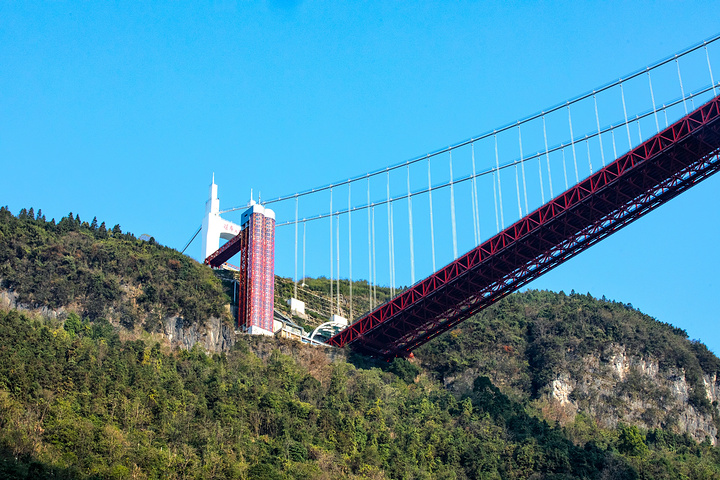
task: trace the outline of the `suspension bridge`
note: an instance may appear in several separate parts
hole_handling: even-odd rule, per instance
[[[330,278],[330,308],[340,312],[341,282],[348,285],[350,325],[330,338],[327,343],[340,347],[347,346],[377,357],[406,356],[420,346],[685,191],[720,169],[720,85],[714,79],[712,67],[720,57],[720,34],[626,76],[523,119],[431,153],[357,177],[261,202],[276,211],[276,265],[293,265],[294,297],[307,274]],[[353,312],[353,283],[363,278],[370,292],[370,312]],[[392,299],[378,305],[376,293],[378,283],[390,286]],[[232,240],[218,250],[218,261],[226,261],[232,250]],[[244,205],[219,212],[225,215],[248,208]]]

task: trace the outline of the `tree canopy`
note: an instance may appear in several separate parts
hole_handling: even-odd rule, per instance
[[[89,224],[71,213],[56,224],[54,220],[46,221],[40,210],[35,217],[32,207],[29,211],[23,209],[16,218],[3,206],[0,210],[0,286],[17,294],[20,303],[33,307],[46,307],[53,309],[71,306],[85,317],[92,319],[104,317],[120,323],[130,329],[141,325],[150,331],[155,330],[163,317],[177,315],[189,323],[201,322],[210,317],[228,318],[224,307],[229,301],[220,282],[209,268],[170,248],[159,245],[153,241],[140,241],[132,233],[123,233],[120,226],[116,225],[109,231],[95,219]]]

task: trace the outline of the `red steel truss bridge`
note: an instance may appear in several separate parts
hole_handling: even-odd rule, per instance
[[[656,63],[541,112],[442,149],[353,178],[264,201],[276,214],[275,266],[289,270],[294,261],[293,296],[297,299],[309,276],[324,276],[331,284],[325,293],[332,314],[348,317],[350,325],[327,340],[329,344],[384,358],[409,355],[413,350],[668,201],[720,169],[720,83],[715,81],[711,65],[720,59],[720,34]],[[240,234],[207,258],[206,263],[218,267],[229,260],[241,246]],[[389,286],[390,300],[384,298],[377,285]],[[361,303],[352,295],[360,286],[365,293]],[[223,214],[247,209],[247,205],[218,212]]]
[[[720,95],[689,114],[578,184],[569,189],[464,255],[361,318],[347,328],[330,338],[329,343],[338,347],[350,346],[361,352],[382,357],[406,356],[415,348],[425,343],[553,268],[559,265],[720,170]]]

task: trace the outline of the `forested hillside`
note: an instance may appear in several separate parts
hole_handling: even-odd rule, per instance
[[[604,430],[585,417],[563,428],[531,415],[526,406],[505,396],[484,375],[475,378],[472,390],[459,399],[404,359],[380,367],[361,358],[329,362],[321,349],[267,339],[244,337],[229,354],[209,356],[198,350],[170,352],[138,340],[122,342],[107,321],[84,322],[73,316],[66,322],[32,320],[19,311],[0,312],[0,478],[186,478],[305,479],[368,478],[381,479],[480,478],[707,479],[720,477],[720,451],[708,443],[698,444],[689,437],[658,430],[643,432],[629,425]],[[262,361],[255,352],[271,352]]]
[[[562,421],[572,420],[577,413],[589,414],[609,427],[623,421],[650,428],[657,427],[692,433],[700,442],[707,436],[715,443],[720,429],[720,413],[718,409],[720,360],[700,342],[688,340],[686,331],[655,320],[625,304],[595,299],[587,295],[529,291],[510,296],[421,348],[416,353],[430,371],[459,393],[469,390],[476,375],[487,375],[508,394],[524,401],[534,400],[548,417]]]
[[[720,360],[701,343],[689,340],[684,331],[652,319],[627,305],[585,295],[530,291],[510,296],[417,350],[414,361],[379,362],[336,349],[320,349],[278,339],[234,335],[213,355],[199,348],[171,349],[167,331],[158,328],[167,317],[189,332],[210,321],[231,323],[223,286],[210,269],[170,249],[94,221],[88,223],[71,214],[56,223],[29,209],[16,216],[0,208],[0,293],[13,296],[20,310],[0,307],[0,478],[294,478],[617,479],[720,479],[719,426]],[[361,281],[354,290],[354,313],[369,303],[369,286]],[[330,289],[328,279],[307,279],[307,288],[317,296]],[[387,298],[387,289],[379,288],[378,301]],[[285,281],[279,302],[291,290]]]
[[[19,302],[30,307],[66,308],[90,319],[106,318],[129,329],[143,327],[150,332],[156,330],[162,319],[168,316],[179,316],[187,323],[203,322],[210,317],[228,317],[224,307],[229,300],[223,292],[220,282],[209,269],[172,249],[158,245],[153,239],[143,242],[130,233],[123,233],[119,225],[109,229],[94,218],[90,223],[81,221],[80,217],[71,213],[58,222],[46,220],[42,212],[23,209],[16,218],[3,206],[0,210],[0,286],[17,294]]]

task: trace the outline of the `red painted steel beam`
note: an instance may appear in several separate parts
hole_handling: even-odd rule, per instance
[[[216,251],[205,259],[204,263],[214,268],[217,268],[231,258],[242,249],[242,239],[243,231],[231,239]]]
[[[669,127],[456,260],[364,316],[331,338],[328,343],[338,346],[348,345],[361,352],[382,357],[405,356],[416,348],[581,252],[720,170],[720,97],[716,97]]]

